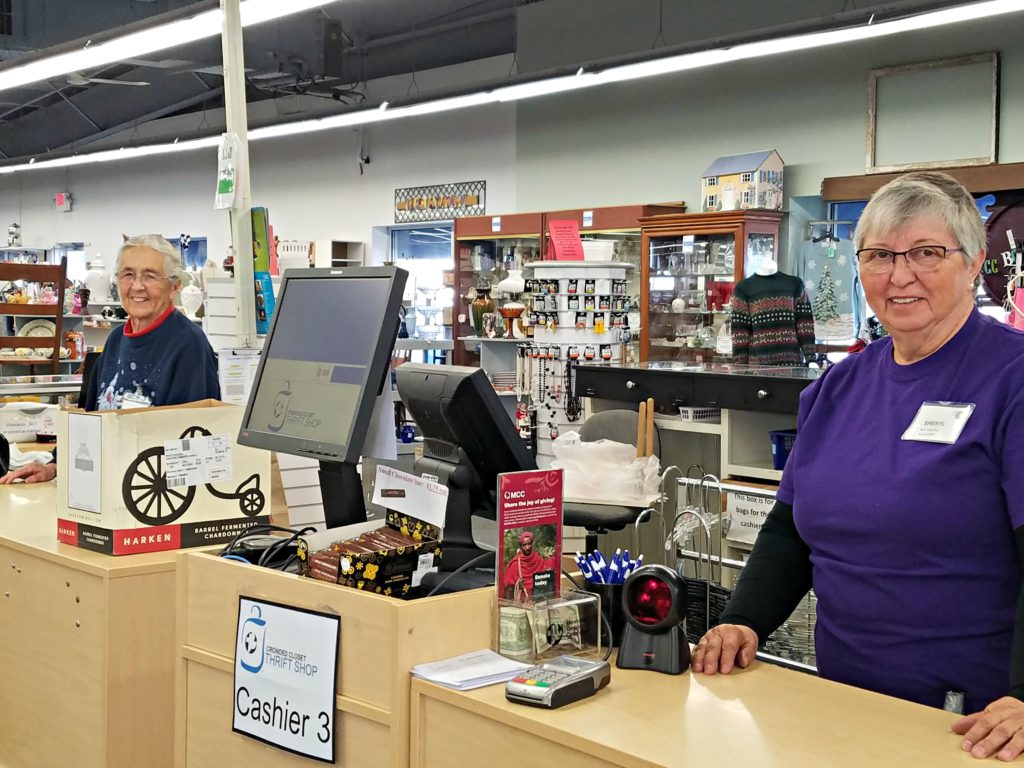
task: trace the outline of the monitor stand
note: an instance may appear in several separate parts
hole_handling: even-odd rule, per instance
[[[496,553],[483,549],[475,543],[472,533],[472,519],[470,505],[470,491],[465,488],[453,488],[449,485],[449,496],[442,542],[443,557],[441,567],[442,572],[449,572],[457,570],[477,558],[483,558],[475,564],[471,568],[484,569],[494,569]],[[490,561],[482,557],[487,554],[493,555]]]
[[[319,478],[325,517],[325,524],[328,529],[367,521],[367,515],[361,479],[355,464],[347,462],[320,461]]]
[[[494,586],[496,553],[485,550],[476,545],[473,539],[470,509],[470,495],[468,489],[449,487],[449,497],[442,544],[442,558],[439,571],[424,575],[420,585],[424,594],[455,592]],[[457,573],[453,573],[477,558],[482,558],[473,565]]]

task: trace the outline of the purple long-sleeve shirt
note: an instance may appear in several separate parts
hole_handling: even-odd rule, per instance
[[[883,339],[837,365],[801,395],[798,437],[787,464],[777,498],[793,506],[796,529],[810,548],[817,607],[816,652],[821,676],[932,706],[941,706],[946,690],[965,692],[965,711],[975,711],[1008,692],[1012,633],[1022,577],[1013,531],[1024,524],[1024,335],[974,311],[962,329],[936,353],[912,365],[900,366],[893,361],[891,339]],[[901,440],[923,402],[972,403],[975,408],[954,445]]]

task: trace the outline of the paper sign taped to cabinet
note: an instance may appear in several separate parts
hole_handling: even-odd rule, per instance
[[[753,544],[775,502],[774,495],[751,493],[742,493],[731,491],[726,494],[726,512],[730,523],[728,528],[727,539],[742,543]]]

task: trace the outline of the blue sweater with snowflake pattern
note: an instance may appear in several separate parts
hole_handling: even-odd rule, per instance
[[[139,333],[132,332],[131,321],[111,332],[96,366],[88,391],[85,406],[87,410],[107,410],[120,408],[125,395],[140,395],[153,406],[175,405],[211,398],[220,399],[220,390],[215,355],[202,330],[172,306],[167,309],[155,323]]]

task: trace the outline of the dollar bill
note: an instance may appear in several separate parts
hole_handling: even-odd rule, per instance
[[[510,606],[502,606],[499,610],[499,653],[507,658],[525,662],[532,662],[534,657],[533,640],[533,635],[530,618],[531,611],[525,608]]]
[[[548,641],[549,619],[549,611],[540,605],[535,605],[529,614],[535,655],[539,657],[543,655],[553,645]]]

